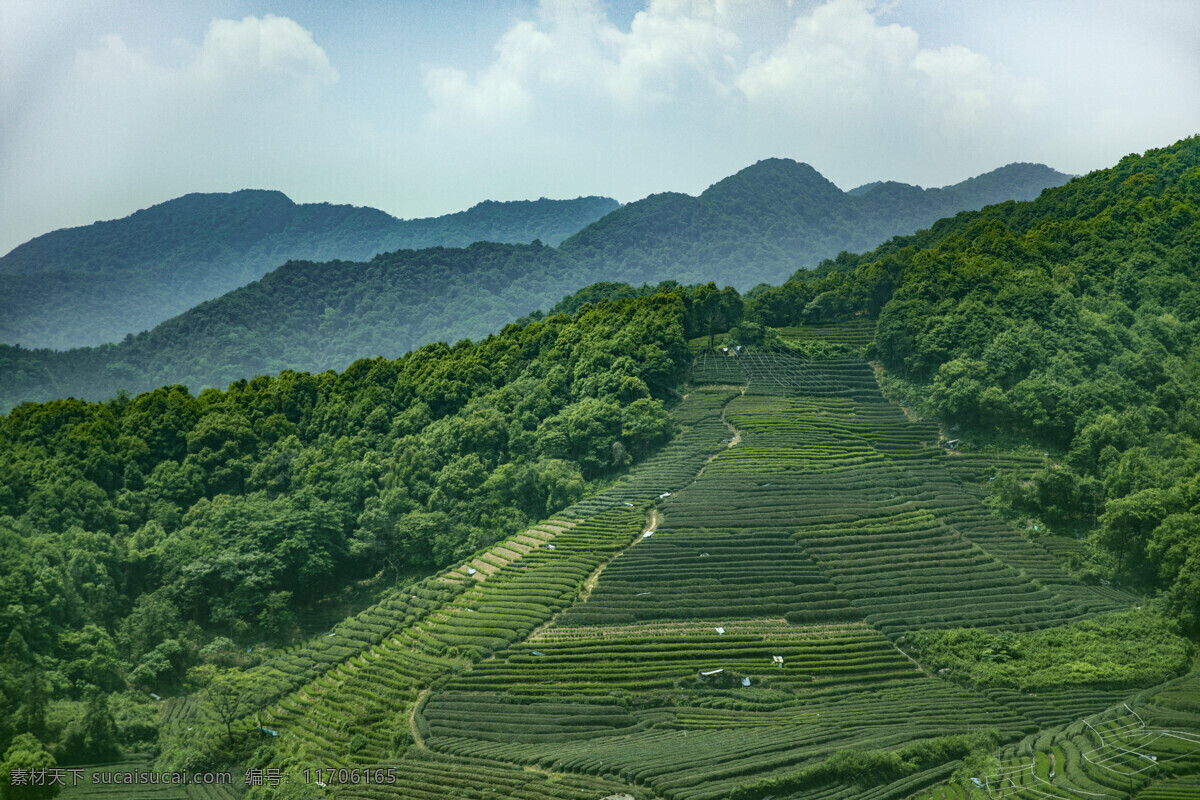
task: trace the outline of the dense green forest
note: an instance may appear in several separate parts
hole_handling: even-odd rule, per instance
[[[810,166],[785,159],[765,159],[715,184],[697,197],[675,193],[657,194],[622,207],[567,239],[561,250],[595,279],[637,283],[676,280],[682,283],[714,282],[747,290],[761,283],[777,284],[798,269],[809,268],[844,251],[859,252],[895,236],[910,233],[956,213],[1010,200],[1030,200],[1044,189],[1065,183],[1070,177],[1040,164],[1012,164],[957,184],[934,190],[893,182],[870,184],[845,193]]]
[[[561,294],[547,295],[546,287],[569,286],[573,275],[558,250],[536,243],[529,245],[478,243],[465,248],[440,248],[384,254],[369,262],[290,262],[260,280],[118,344],[60,352],[0,346],[0,401],[6,409],[22,399],[76,396],[97,399],[115,395],[121,388],[137,391],[179,383],[193,387],[222,387],[245,377],[292,368],[312,372],[344,368],[364,353],[395,357],[435,339],[449,341],[483,337],[533,308],[551,303]]]
[[[477,241],[527,243],[538,240],[554,245],[619,206],[610,197],[504,202],[485,201],[465,211],[433,218],[400,220],[376,209],[324,203],[297,204],[278,191],[247,190],[223,194],[191,194],[136,212],[128,217],[49,233],[21,245],[0,258],[0,341],[32,347],[60,349],[119,341],[127,334],[141,332],[198,304],[245,285],[289,260],[329,260],[366,261],[383,252],[434,247],[465,247]]]
[[[22,403],[0,420],[0,641],[0,749],[10,765],[92,762],[148,750],[175,768],[398,765],[413,792],[500,785],[519,797],[651,795],[680,800],[810,793],[848,797],[969,796],[977,775],[1018,774],[1131,797],[1150,784],[1186,797],[1200,757],[1180,736],[1151,768],[1144,718],[1161,728],[1196,730],[1195,644],[1200,614],[1200,136],[1135,156],[1040,195],[959,215],[860,255],[843,253],[772,288],[597,283],[480,341],[425,345],[396,359],[361,359],[340,373],[283,372],[192,395],[180,385],[98,402]],[[290,302],[323,306],[324,340],[336,342],[344,312],[319,285],[326,277],[409,259],[440,281],[457,267],[463,286],[534,261],[549,274],[568,265],[564,252],[538,244],[404,252],[363,264],[291,264],[258,283],[309,274]],[[380,602],[306,643],[321,609],[354,610]],[[1111,747],[1133,757],[1111,776],[1079,753]],[[712,344],[744,345],[738,358],[711,351]],[[180,329],[175,347],[187,348],[199,329]]]
[[[610,213],[559,248],[485,245],[390,252],[364,263],[350,262],[371,252],[356,244],[361,220],[377,219],[379,212],[342,207],[294,206],[277,192],[250,195],[267,205],[349,216],[333,228],[340,238],[321,226],[320,253],[304,258],[337,257],[344,261],[289,263],[259,280],[119,343],[59,352],[0,345],[0,411],[23,401],[75,396],[99,401],[124,389],[135,393],[178,382],[197,390],[284,369],[318,371],[343,368],[363,355],[395,356],[432,341],[481,337],[525,313],[550,307],[560,298],[597,281],[657,285],[663,282],[701,284],[719,277],[719,283],[748,287],[765,280],[779,281],[797,269],[844,250],[868,248],[895,234],[912,231],[948,214],[1001,200],[1028,197],[1067,178],[1043,166],[1014,164],[948,188],[924,190],[891,182],[844,194],[809,166],[775,158],[755,165],[717,184],[699,197],[660,194]],[[34,276],[38,297],[54,295],[70,313],[38,313],[41,322],[80,317],[68,292],[57,296]],[[113,289],[133,297],[148,284],[113,279]],[[240,222],[213,226],[218,232],[231,229],[226,238],[252,238]],[[136,240],[136,228],[127,241],[94,248],[124,255]],[[201,245],[178,233],[174,248],[187,252]],[[83,248],[69,237],[86,228],[64,232],[63,253]],[[571,201],[598,215],[604,200]],[[27,269],[33,254],[18,248],[13,254]],[[170,227],[155,223],[146,234],[152,240]],[[210,204],[233,196],[189,196]],[[468,214],[515,204],[481,204]],[[523,211],[529,214],[553,201],[541,201]],[[272,251],[282,261],[288,254],[278,247]],[[99,260],[97,270],[119,261]],[[255,244],[258,253],[274,238]]]
[[[1034,203],[1008,203],[943,221],[912,237],[898,238],[867,254],[843,257],[754,296],[749,305],[759,322],[781,325],[858,313],[878,318],[874,352],[890,375],[891,390],[962,435],[981,442],[1032,441],[1047,450],[1046,466],[1027,479],[1000,476],[1000,495],[1011,511],[1035,517],[1058,533],[1083,536],[1090,530],[1088,565],[1096,574],[1148,590],[1163,590],[1172,613],[1192,632],[1200,626],[1200,371],[1200,138],[1192,137],[1173,146],[1125,158],[1119,164],[1046,192]]]
[[[572,319],[561,314],[523,327],[512,325],[476,344],[430,344],[396,360],[362,360],[340,374],[283,373],[192,396],[179,386],[96,404],[70,400],[23,406],[0,420],[0,538],[3,542],[0,685],[0,753],[14,738],[30,733],[62,763],[86,762],[153,745],[157,737],[145,692],[169,693],[188,686],[189,668],[226,664],[248,643],[289,640],[305,611],[351,587],[367,591],[444,566],[576,501],[615,473],[644,459],[674,433],[663,404],[687,367],[686,336],[697,332],[706,308],[722,296],[710,288],[587,306]]]

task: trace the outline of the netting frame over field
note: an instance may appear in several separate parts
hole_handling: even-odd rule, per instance
[[[778,347],[756,348],[747,347],[740,352],[731,351],[727,354],[711,350],[700,352],[693,360],[689,377],[693,384],[744,384],[748,393],[809,393],[819,395],[843,394],[853,391],[853,387],[830,377],[827,370],[820,368],[830,362],[815,360]]]
[[[765,390],[769,394],[775,387],[811,394],[833,394],[849,391],[850,387],[841,382],[830,379],[814,368],[812,360],[778,348],[768,348],[760,350],[750,350],[740,355],[739,359],[745,359],[748,377],[747,392],[756,392]]]
[[[1080,749],[1078,756],[1093,767],[1108,771],[1119,779],[1127,780],[1164,765],[1200,753],[1200,735],[1178,730],[1147,726],[1143,718],[1127,704],[1121,704],[1133,721],[1114,728],[1105,726],[1105,722],[1098,719],[1099,715],[1084,718],[1079,721],[1099,742],[1098,746],[1086,751]],[[1074,786],[1056,786],[1037,774],[1037,761],[1035,756],[1028,763],[1008,767],[981,779],[981,785],[990,797],[1034,797],[1049,800],[1102,800],[1106,798],[1113,800],[1123,795],[1090,791]],[[1164,759],[1139,749],[1163,738],[1172,738],[1194,744],[1193,749],[1170,758]],[[1015,777],[1029,775],[1036,786],[1016,782]],[[1117,769],[1112,764],[1138,767],[1135,769]],[[1054,778],[1056,773],[1052,771],[1049,777]],[[1067,765],[1059,767],[1065,772]]]
[[[1080,753],[1082,757],[1094,765],[1110,771],[1118,775],[1136,775],[1147,771],[1157,766],[1181,759],[1200,751],[1200,735],[1169,729],[1147,727],[1143,719],[1127,705],[1123,704],[1136,721],[1115,729],[1108,729],[1108,738],[1087,719],[1082,722],[1100,739],[1100,745],[1092,750]],[[1196,746],[1190,751],[1161,761],[1156,757],[1129,747],[1123,747],[1120,738],[1132,733],[1139,744],[1147,745],[1161,738],[1173,738],[1192,743]],[[1121,758],[1132,758],[1139,769],[1121,770],[1115,769],[1108,764]],[[1094,758],[1093,754],[1103,754],[1101,758]],[[1115,743],[1109,739],[1119,739]]]

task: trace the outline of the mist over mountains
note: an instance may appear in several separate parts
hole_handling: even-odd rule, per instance
[[[1071,177],[1043,165],[1015,163],[945,188],[927,189],[895,182],[868,184],[845,193],[808,164],[777,158],[760,161],[717,183],[697,197],[676,193],[656,194],[618,209],[563,242],[562,251],[599,279],[639,283],[673,279],[685,284],[712,281],[745,291],[760,283],[778,284],[798,269],[808,268],[843,251],[860,252],[872,248],[891,237],[913,233],[941,218],[1011,200],[1031,200],[1046,188],[1063,184]]]
[[[483,231],[516,239],[558,232],[617,204],[602,198],[524,203],[486,203],[455,217],[402,223],[374,210],[337,206],[298,206],[277,192],[192,195],[119,221],[49,234],[12,251],[0,264],[10,287],[25,279],[42,300],[41,323],[87,319],[102,306],[115,326],[127,319],[112,309],[153,306],[147,296],[201,294],[216,281],[244,281],[274,256],[288,262],[254,281],[119,343],[59,352],[0,346],[0,409],[24,401],[73,396],[102,400],[122,389],[137,392],[180,382],[195,390],[286,369],[314,372],[345,367],[360,357],[397,356],[429,342],[481,338],[534,309],[547,309],[564,296],[597,281],[732,285],[744,291],[760,283],[778,283],[845,250],[866,250],[896,235],[910,233],[941,218],[996,202],[1033,197],[1070,177],[1041,165],[1014,164],[944,189],[924,189],[899,183],[882,183],[843,192],[809,165],[783,159],[767,159],[722,180],[697,197],[673,193],[657,194],[612,210],[554,248],[543,244],[479,243],[468,246],[397,250],[359,261],[380,242],[454,240]],[[297,250],[318,255],[289,261],[283,256]],[[31,274],[39,262],[58,271]],[[152,242],[170,257],[155,261]],[[23,302],[10,288],[9,308]],[[14,317],[4,316],[13,342]],[[69,264],[87,272],[63,273]],[[110,293],[122,299],[106,306]],[[47,292],[57,282],[62,294]]]
[[[189,194],[137,212],[125,218],[51,232],[19,246],[0,259],[0,342],[58,349],[118,341],[256,279],[291,259],[365,261],[382,252],[439,246],[464,247],[476,241],[527,243],[538,239],[553,245],[619,206],[612,198],[589,197],[572,200],[484,201],[465,211],[433,218],[400,220],[377,209],[324,203],[298,204],[279,191],[245,190],[231,193]]]

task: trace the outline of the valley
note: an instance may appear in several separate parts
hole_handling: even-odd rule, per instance
[[[1200,716],[1172,702],[1161,685],[1186,687],[1187,656],[1123,680],[1099,674],[1033,692],[968,686],[964,675],[924,664],[917,641],[930,631],[983,630],[1015,639],[1135,613],[1141,599],[1117,589],[1082,585],[1048,552],[981,506],[988,474],[1009,467],[1002,459],[980,464],[947,451],[934,425],[911,422],[881,395],[867,363],[850,360],[810,361],[780,352],[698,359],[689,394],[673,412],[684,433],[617,484],[451,568],[253,671],[258,701],[240,724],[248,737],[258,725],[273,730],[271,763],[294,774],[305,764],[337,769],[395,766],[396,784],[329,788],[334,797],[601,797],[606,793],[666,799],[964,797],[964,759],[989,762],[986,797],[1159,797],[1200,768]],[[1137,642],[1129,641],[1114,663],[1137,661]],[[1089,658],[1067,648],[1059,662]],[[1112,757],[1099,768],[1095,751]]]

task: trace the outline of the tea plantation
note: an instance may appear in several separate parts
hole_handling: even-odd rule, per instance
[[[301,795],[358,798],[659,798],[663,800],[915,798],[1200,798],[1200,679],[1175,657],[1149,687],[1147,672],[1104,673],[1070,635],[1154,613],[1118,589],[1084,585],[1067,572],[1056,552],[1026,538],[979,502],[997,466],[1020,471],[1022,459],[990,463],[946,449],[935,425],[913,421],[881,395],[870,366],[855,359],[808,360],[784,350],[698,355],[688,396],[673,412],[682,434],[612,487],[436,576],[395,595],[256,670],[256,709],[238,724],[277,731],[259,760],[298,776],[307,767],[348,778],[292,788]],[[982,679],[987,663],[1005,663],[1019,677],[1030,642],[1056,650],[1038,662],[1043,673],[1073,677],[1036,688]],[[988,648],[973,666],[935,664],[933,644],[986,631]],[[353,768],[393,767],[388,782],[352,781]],[[856,323],[834,340],[855,343],[867,333]]]

